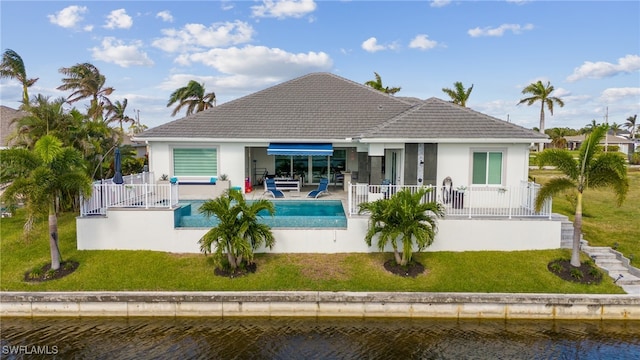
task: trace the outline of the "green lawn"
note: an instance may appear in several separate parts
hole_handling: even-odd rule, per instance
[[[401,278],[386,272],[382,264],[391,254],[346,254],[324,255],[300,254],[262,254],[257,256],[258,271],[248,276],[231,279],[215,276],[208,257],[200,254],[181,255],[147,251],[80,251],[76,249],[75,234],[75,214],[63,214],[59,219],[62,259],[78,261],[80,265],[76,272],[62,279],[36,284],[22,282],[25,272],[49,262],[49,253],[45,219],[38,224],[38,231],[31,240],[25,241],[22,236],[23,214],[19,213],[12,218],[0,220],[0,289],[6,291],[60,291],[185,290],[247,291],[252,290],[378,291],[557,293],[625,293],[606,276],[600,285],[581,285],[562,281],[547,270],[546,266],[551,260],[562,257],[569,258],[569,252],[564,250],[505,252],[450,252],[420,253],[415,258],[426,266],[427,272],[415,278]]]
[[[637,267],[640,261],[640,168],[629,168],[628,173],[630,184],[629,192],[626,199],[622,206],[618,207],[612,192],[606,189],[586,190],[583,197],[583,230],[584,238],[593,246],[608,246],[616,249],[632,260],[632,264]],[[560,195],[553,198],[553,212],[560,213],[568,216],[573,221],[575,209],[566,195]],[[563,175],[557,170],[531,170],[530,175],[537,182],[542,184],[552,177]]]

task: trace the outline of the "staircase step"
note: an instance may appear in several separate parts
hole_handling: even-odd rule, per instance
[[[596,265],[597,265],[609,272],[610,274],[613,273],[628,272],[628,269],[620,263],[616,264],[609,264],[603,265],[596,263]]]

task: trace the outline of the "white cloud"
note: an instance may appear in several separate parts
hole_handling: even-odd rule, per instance
[[[535,27],[531,24],[527,24],[523,26],[516,24],[503,24],[496,28],[487,27],[483,28],[477,27],[473,29],[468,30],[468,34],[472,37],[490,36],[497,37],[503,36],[505,32],[510,31],[515,34],[519,34],[524,31],[528,31],[533,29]]]
[[[363,42],[361,46],[365,51],[373,53],[379,51],[381,51],[387,49],[387,47],[382,45],[377,44],[377,40],[375,37],[371,37]]]
[[[123,41],[110,37],[105,37],[102,42],[101,47],[95,47],[91,49],[93,58],[97,60],[113,63],[126,68],[130,66],[150,66],[155,63],[149,58],[145,52],[140,50],[142,46],[142,42],[138,41],[134,41],[127,45]]]
[[[131,17],[126,14],[126,9],[119,9],[117,10],[113,10],[107,17],[107,21],[104,27],[110,29],[117,29],[115,28],[124,29],[129,29],[133,25],[133,21]]]
[[[618,100],[622,98],[627,98],[627,97],[631,98],[636,97],[639,102],[640,100],[640,87],[626,87],[624,88],[610,88],[603,91],[601,95],[601,100],[608,102]]]
[[[251,41],[255,30],[246,22],[236,21],[235,22],[215,23],[208,27],[201,24],[187,24],[181,29],[165,29],[161,31],[165,37],[154,40],[152,45],[166,52],[174,52],[183,51],[194,48],[199,48],[203,47],[208,48],[233,45],[244,43]]]
[[[428,50],[433,48],[437,46],[438,44],[437,42],[428,38],[428,35],[423,34],[419,34],[413,39],[411,41],[409,45],[410,48],[414,48],[424,50]]]
[[[568,90],[563,88],[554,88],[554,90],[551,96],[561,98],[563,101],[565,97],[571,96],[571,91]]]
[[[567,77],[567,81],[572,82],[586,78],[597,79],[614,76],[621,73],[629,73],[640,70],[640,56],[636,55],[626,55],[626,56],[618,59],[618,63],[614,64],[607,62],[599,61],[601,62],[593,62],[587,61],[579,67],[574,69],[574,71],[571,75]]]
[[[53,15],[47,15],[51,23],[59,26],[65,28],[74,28],[77,24],[83,20],[82,14],[86,13],[88,11],[87,7],[83,6],[78,6],[74,5],[65,8],[61,10]]]
[[[451,2],[451,0],[432,0],[430,4],[431,7],[443,7],[449,5]]]
[[[213,68],[225,74],[277,78],[288,78],[295,74],[302,74],[319,71],[328,71],[332,65],[332,59],[324,52],[292,53],[276,48],[269,48],[262,46],[253,46],[249,45],[242,48],[233,47],[226,49],[218,48],[203,52],[186,55],[180,58],[184,61],[197,62]]]
[[[174,19],[170,12],[171,11],[166,10],[164,11],[158,12],[156,15],[156,17],[162,19],[162,21],[167,22],[173,22]]]
[[[263,5],[252,6],[252,16],[262,18],[274,18],[283,19],[289,17],[299,18],[314,11],[318,5],[312,0],[279,0],[275,1],[271,0],[263,0]]]

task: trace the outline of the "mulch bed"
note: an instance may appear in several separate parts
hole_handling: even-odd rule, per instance
[[[570,264],[570,260],[564,259],[558,259],[548,263],[548,270],[557,276],[564,280],[584,284],[599,284],[602,280],[602,272],[593,264],[591,262],[583,261],[580,267],[574,267]]]
[[[425,272],[425,267],[421,263],[413,261],[404,266],[397,264],[395,260],[392,259],[385,262],[383,267],[388,271],[396,275],[404,277],[409,277],[414,278],[421,274]]]
[[[51,270],[51,263],[48,263],[39,268],[34,269],[25,273],[24,277],[24,281],[34,283],[48,281],[62,278],[72,273],[79,267],[79,263],[74,261],[62,261],[58,270]]]
[[[246,275],[250,273],[255,273],[257,269],[257,266],[255,262],[248,264],[244,264],[244,266],[235,269],[234,271],[229,268],[215,268],[214,273],[215,275],[225,277],[233,278],[240,277]]]

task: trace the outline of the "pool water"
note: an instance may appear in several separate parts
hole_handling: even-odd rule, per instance
[[[266,211],[260,213],[262,216],[259,221],[273,228],[347,228],[347,220],[341,200],[276,200],[271,202],[273,202],[275,209],[275,214],[272,218]],[[181,203],[181,207],[176,212],[176,227],[212,227],[218,225],[218,219],[214,217],[208,218],[198,211],[204,201],[200,200],[194,200]]]

